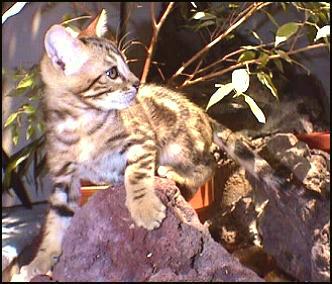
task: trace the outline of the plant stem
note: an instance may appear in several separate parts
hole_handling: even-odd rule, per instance
[[[253,7],[236,22],[231,26],[223,33],[208,44],[205,46],[192,57],[181,66],[170,79],[170,81],[175,79],[175,77],[179,76],[186,68],[199,58],[228,35],[245,21],[249,18],[257,11],[266,6],[274,2],[258,2],[253,5]]]
[[[249,60],[238,63],[220,71],[209,74],[205,76],[203,76],[191,81],[189,81],[185,84],[181,85],[183,86],[187,86],[196,84],[203,81],[212,79],[223,75],[238,68],[248,65],[253,64],[260,64],[260,61],[256,59],[251,59],[253,60]],[[301,48],[287,52],[284,53],[288,55],[293,55],[299,53],[311,50],[318,48],[326,47],[328,45],[325,43],[318,43],[320,44],[315,44],[311,45]],[[268,56],[268,60],[272,60],[275,59],[280,58],[283,56],[280,54],[276,54]]]
[[[141,83],[145,83],[149,72],[150,71],[151,63],[156,44],[157,42],[159,31],[166,19],[174,5],[174,2],[170,2],[167,7],[165,11],[161,17],[158,23],[157,22],[155,17],[154,4],[152,1],[151,6],[151,12],[152,26],[153,30],[150,45],[147,52],[147,57],[143,68],[143,72],[141,78]]]

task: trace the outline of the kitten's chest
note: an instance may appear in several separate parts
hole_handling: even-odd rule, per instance
[[[82,178],[87,179],[95,183],[110,183],[119,182],[123,181],[124,170],[127,162],[126,154],[120,152],[120,149],[115,149],[111,150],[98,148],[98,143],[92,143],[90,142],[85,145],[82,144],[81,149],[78,155],[79,174]]]

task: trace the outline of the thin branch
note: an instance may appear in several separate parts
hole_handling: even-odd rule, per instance
[[[291,45],[290,50],[293,50],[297,41],[300,36],[300,34],[302,31],[304,27],[306,22],[307,22],[308,18],[308,16],[307,12],[305,12],[304,19],[304,20],[299,29],[295,35]]]
[[[150,71],[151,63],[157,40],[160,29],[166,19],[174,5],[174,2],[170,2],[167,7],[165,11],[161,17],[158,23],[157,22],[155,17],[154,4],[152,1],[151,6],[151,7],[152,28],[153,28],[152,36],[146,60],[143,68],[143,72],[141,78],[141,83],[145,83],[149,72]]]
[[[187,86],[196,84],[200,82],[212,79],[223,75],[238,68],[248,65],[254,64],[258,64],[262,63],[260,61],[256,59],[252,59],[252,60],[243,61],[217,72],[211,73],[205,76],[203,76],[191,81],[189,81],[185,84],[181,85],[183,86]],[[315,44],[311,45],[291,51],[287,52],[284,53],[287,55],[292,55],[303,52],[319,48],[325,47],[328,45],[325,43],[318,43],[320,44]],[[271,55],[266,59],[271,60],[279,58],[282,58],[283,55],[279,54],[273,54],[275,55]]]
[[[302,68],[307,74],[309,76],[311,72],[310,69],[309,69],[305,66],[299,62],[294,59],[291,59],[292,62]]]
[[[272,4],[273,2],[263,2],[258,3],[255,3],[251,9],[242,17],[230,27],[222,34],[216,38],[211,42],[205,46],[192,57],[181,66],[170,79],[171,80],[178,76],[190,65],[209,50],[227,36],[234,30],[249,18],[257,11],[268,5]]]
[[[239,49],[234,51],[226,55],[222,58],[207,66],[197,71],[196,75],[205,71],[212,68],[213,67],[219,64],[224,61],[227,61],[228,58],[238,54],[248,49],[244,48],[241,48]],[[255,47],[256,48],[260,48],[266,46],[272,45],[275,43],[270,43],[266,44],[262,44]]]

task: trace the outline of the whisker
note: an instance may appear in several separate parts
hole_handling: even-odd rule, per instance
[[[127,46],[122,50],[121,51],[122,53],[126,53],[127,49],[135,45],[139,45],[143,46],[146,52],[148,51],[147,47],[143,43],[139,41],[134,40],[130,42],[132,43],[131,44]]]
[[[116,30],[115,41],[117,47],[118,45],[118,39],[120,32],[120,23],[118,23]]]
[[[124,44],[123,45],[121,51],[122,52],[124,52],[127,48],[131,46],[134,40],[129,40]]]
[[[119,50],[122,50],[122,47],[121,46],[125,39],[129,34],[132,34],[132,32],[127,32],[127,34],[126,32],[120,40],[118,46]]]

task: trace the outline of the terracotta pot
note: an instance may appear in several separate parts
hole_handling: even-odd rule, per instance
[[[85,182],[81,182],[81,188],[80,190],[81,194],[79,203],[81,207],[82,206],[88,201],[88,200],[92,195],[101,190],[109,188],[109,186],[103,185],[94,185],[88,182],[84,181]]]
[[[213,204],[214,198],[214,181],[212,178],[211,180],[201,187],[199,189],[193,197],[189,202],[194,209],[199,213],[207,210]],[[107,186],[97,186],[92,184],[87,181],[81,181],[81,191],[80,206],[81,206],[86,203],[89,198],[95,193],[99,190],[107,189],[109,187]]]
[[[307,143],[310,148],[314,148],[322,150],[327,152],[330,153],[330,133],[328,132],[312,132],[314,133],[296,134],[294,135],[300,140],[306,143]]]
[[[209,180],[203,187],[202,185],[193,197],[189,202],[194,209],[197,210],[201,210],[210,206],[214,201],[214,179]]]

